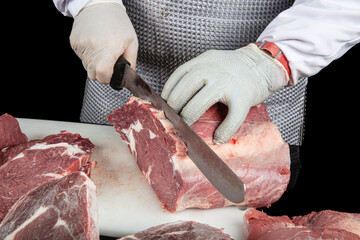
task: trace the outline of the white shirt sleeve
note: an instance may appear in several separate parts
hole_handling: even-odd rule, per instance
[[[63,15],[71,17],[75,17],[81,10],[83,7],[89,4],[95,3],[106,2],[116,2],[122,4],[122,0],[53,0],[55,6]]]
[[[288,60],[291,71],[291,75],[292,83],[295,84],[299,78],[306,77],[314,75],[329,64],[334,60],[340,57],[353,46],[360,42],[360,0],[297,0],[292,7],[279,14],[267,27],[259,37],[257,41],[267,41],[276,43],[283,52]]]

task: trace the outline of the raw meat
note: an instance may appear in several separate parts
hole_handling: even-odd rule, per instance
[[[212,227],[206,224],[199,223],[191,221],[178,221],[176,222],[168,223],[156,226],[142,231],[132,235],[121,238],[118,240],[151,240],[149,239],[158,240],[164,240],[171,239],[184,240],[188,239],[195,240],[234,240],[231,236],[223,232],[219,229]]]
[[[27,142],[27,138],[26,135],[21,132],[18,122],[15,118],[10,115],[5,113],[6,114],[1,115],[0,118],[0,151],[4,148],[12,146],[20,143]],[[2,164],[1,159],[0,161],[0,167]]]
[[[360,214],[354,213],[347,213],[328,210],[317,212],[313,212],[304,216],[296,216],[291,219],[287,216],[273,217],[254,209],[247,212],[244,216],[245,229],[246,235],[248,240],[262,239],[273,240],[287,239],[286,240],[296,239],[300,240],[305,239],[309,240],[314,239],[337,239],[360,240]]]
[[[38,239],[55,240],[60,239],[64,240],[69,239],[85,240],[99,239],[99,230],[97,226],[97,217],[96,188],[93,182],[89,179],[85,173],[77,171],[60,178],[55,178],[50,180],[21,198],[11,209],[0,225],[0,239],[6,240],[15,239]]]
[[[148,102],[133,97],[120,109],[113,112],[108,118],[127,145],[135,158],[140,169],[155,192],[165,208],[171,212],[179,211],[188,208],[216,208],[234,204],[225,199],[209,182],[188,157],[186,145],[179,137],[170,121],[166,119],[164,113],[156,109]],[[246,193],[245,200],[241,205],[256,207],[268,206],[279,199],[286,189],[290,176],[290,164],[289,147],[283,140],[277,128],[271,123],[264,105],[259,105],[251,109],[245,121],[229,142],[221,145],[215,145],[212,140],[213,134],[216,128],[226,116],[227,110],[226,105],[216,104],[211,108],[191,127],[229,166],[244,182],[246,186]]]
[[[91,170],[95,166],[95,162],[90,162],[89,159],[93,151],[94,146],[89,139],[84,139],[78,134],[73,134],[63,131],[58,134],[48,136],[41,140],[35,140],[13,146],[0,151],[0,160],[4,163],[0,168],[0,222],[1,222],[15,202],[30,191],[52,179],[61,177],[75,171],[82,171],[89,175]]]

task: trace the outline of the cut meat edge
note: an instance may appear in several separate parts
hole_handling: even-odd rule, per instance
[[[0,156],[6,163],[0,166],[0,177],[3,178],[0,184],[0,199],[2,203],[0,206],[0,223],[9,210],[22,196],[27,194],[28,192],[54,178],[58,178],[68,174],[74,171],[83,171],[90,176],[91,169],[95,166],[96,162],[92,161],[90,163],[90,159],[94,146],[89,139],[83,138],[78,134],[74,134],[63,131],[58,134],[50,135],[41,140],[33,140],[26,143],[22,143],[8,148],[1,152]],[[43,155],[49,150],[58,153],[54,156],[50,155]]]
[[[174,164],[173,158],[178,155],[175,149],[186,148],[185,144],[181,144],[182,142],[176,134],[169,134],[163,126],[171,126],[170,121],[166,119],[163,113],[155,109],[148,111],[153,107],[149,104],[138,108],[138,102],[134,101],[129,105],[123,106],[122,111],[126,111],[131,116],[141,115],[141,117],[133,118],[133,122],[127,119],[124,127],[124,120],[113,117],[117,113],[122,110],[115,110],[113,114],[108,116],[109,123],[118,124],[122,127],[115,127],[116,130],[127,144],[147,182],[151,185],[159,200],[163,205],[161,206],[171,212],[176,212],[177,197],[166,196],[171,195],[181,196],[184,190],[184,182]],[[163,184],[167,181],[173,181],[175,184]],[[154,151],[149,151],[148,149],[157,149]],[[147,145],[147,148],[142,147]],[[117,114],[119,115],[123,116],[123,114]],[[147,161],[142,160],[147,159]]]
[[[96,186],[85,173],[77,171],[63,177],[51,180],[32,190],[27,194],[21,197],[12,207],[0,225],[0,239],[22,239],[21,236],[33,239],[35,238],[48,239],[98,239],[99,233],[97,222],[97,211]],[[60,232],[62,235],[53,235]],[[80,235],[85,233],[85,237]]]
[[[157,110],[149,103],[132,97],[129,102],[120,109],[115,109],[113,114],[108,115],[108,121],[113,124],[116,130],[128,146],[136,161],[141,171],[166,209],[172,212],[181,210],[187,208],[208,208],[221,207],[233,204],[226,201],[208,181],[189,158],[186,154],[186,147],[177,134],[170,121],[166,119],[162,111]],[[256,112],[267,112],[261,107],[255,107],[251,113],[247,125],[239,130],[239,134],[248,134],[247,127],[257,126],[257,119],[264,122],[264,131],[277,131],[276,139],[276,144],[280,144],[274,153],[270,148],[269,152],[264,151],[264,156],[272,156],[272,161],[276,160],[275,164],[280,166],[273,166],[268,163],[270,169],[260,169],[260,171],[268,171],[269,176],[276,172],[277,180],[272,177],[274,187],[265,190],[266,192],[275,193],[271,196],[264,195],[263,200],[254,186],[250,188],[251,198],[248,204],[253,207],[264,206],[268,206],[279,199],[285,190],[290,178],[290,157],[288,145],[282,140],[277,128],[270,123],[268,117],[257,117]],[[158,190],[159,186],[171,183],[176,178],[172,185],[176,190],[168,191],[164,194]],[[225,147],[230,150],[234,147],[239,146],[246,150],[246,145],[238,143],[236,138]],[[203,195],[198,195],[200,201],[212,195],[212,199],[207,203],[199,202],[194,198],[197,193],[201,193],[201,190]],[[240,163],[230,166],[238,175],[239,170],[238,168],[245,164]],[[138,111],[145,111],[148,119],[138,116]],[[249,180],[257,184],[264,185],[259,182],[264,177],[260,177],[256,182],[254,178]],[[165,138],[164,135],[170,136],[172,144],[169,145],[169,141],[163,142]],[[250,175],[257,174],[264,175],[253,167],[250,167],[254,170]],[[163,180],[164,172],[170,173],[166,182]],[[167,194],[174,194],[171,200],[163,196]],[[150,151],[155,152],[157,156],[148,157]],[[251,165],[245,165],[245,169],[240,170],[241,174]],[[210,115],[205,117],[209,118],[206,122],[213,122]],[[147,125],[146,121],[154,123],[152,127]],[[195,195],[187,194],[190,189]],[[254,149],[258,149],[259,145],[254,144]],[[158,126],[160,121],[161,127],[154,128],[154,126]],[[259,137],[260,140],[262,133],[258,131]],[[219,151],[217,153],[224,161],[228,161],[219,155]],[[247,158],[251,161],[251,153]],[[196,182],[199,189],[194,188]],[[203,192],[207,189],[210,189],[208,193]],[[154,164],[155,159],[160,164]],[[167,168],[162,166],[168,166],[171,162],[171,166]],[[175,154],[171,155],[175,147]],[[201,133],[201,137],[206,137],[205,135]],[[204,123],[204,119],[198,121]],[[212,123],[211,128],[215,129]],[[260,150],[264,148],[260,145]],[[156,168],[161,169],[156,172]],[[160,154],[161,150],[165,153]]]
[[[134,239],[139,240],[156,239],[160,238],[164,240],[179,239],[186,239],[209,240],[216,240],[220,239],[225,240],[234,240],[231,236],[225,233],[220,229],[213,227],[209,225],[193,221],[186,221],[180,220],[178,221],[172,222],[159,225],[152,227],[131,235],[123,237],[117,240],[127,240]]]
[[[275,239],[350,239],[360,239],[360,214],[354,213],[347,213],[328,210],[324,210],[319,212],[313,212],[304,216],[296,216],[291,219],[287,216],[270,216],[263,212],[253,209],[246,211],[244,218],[244,224],[246,239],[250,240],[261,239],[266,239],[270,240]]]

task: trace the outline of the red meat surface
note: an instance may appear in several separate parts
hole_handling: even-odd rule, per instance
[[[120,238],[119,240],[147,240],[151,239],[172,240],[176,239],[181,240],[189,239],[194,240],[234,240],[231,236],[225,233],[221,230],[208,225],[192,221],[178,221],[155,226],[132,235]]]
[[[319,240],[324,239],[360,240],[360,214],[356,213],[349,213],[327,210],[317,212],[313,212],[304,216],[296,216],[291,219],[287,216],[270,216],[258,210],[252,209],[247,212],[244,216],[246,238],[249,240],[261,239],[274,240],[280,240],[285,239],[290,240],[295,239],[300,240],[304,239],[309,240],[315,239]]]
[[[20,143],[27,142],[27,136],[21,132],[20,127],[17,120],[12,116],[6,113],[0,116],[0,151],[4,148],[12,146]],[[0,160],[0,165],[1,167],[2,163]]]
[[[212,186],[187,155],[187,149],[185,144],[178,135],[171,122],[167,120],[163,112],[154,108],[149,102],[134,97],[129,99],[128,103],[108,117],[109,122],[113,124],[116,130],[128,146],[142,172],[162,203],[164,208],[172,212],[178,211],[188,208],[215,208],[234,204],[227,200]],[[228,165],[242,180],[246,186],[246,193],[245,200],[241,205],[256,207],[268,206],[277,201],[285,191],[290,177],[290,162],[289,147],[283,140],[276,126],[270,121],[265,105],[259,105],[252,108],[244,122],[228,143],[217,145],[213,144],[213,133],[226,115],[227,107],[221,104],[216,104],[211,108],[191,127]]]
[[[16,202],[0,225],[0,239],[12,239],[16,240],[25,239],[37,239],[56,240],[79,239],[94,240],[99,239],[99,230],[97,224],[96,188],[93,182],[89,179],[85,173],[77,171],[64,176],[60,178],[54,178],[31,191]]]
[[[35,140],[15,145],[11,147],[5,148],[0,152],[0,161],[4,163],[0,167],[0,223],[11,208],[19,199],[27,194],[32,190],[46,183],[52,179],[59,178],[72,172],[77,171],[82,171],[90,175],[91,169],[95,166],[95,162],[90,162],[89,159],[93,151],[94,146],[89,139],[84,139],[78,134],[72,134],[65,131],[56,134],[48,136],[41,140]]]

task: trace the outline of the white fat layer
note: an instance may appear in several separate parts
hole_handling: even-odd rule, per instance
[[[60,218],[58,218],[58,220],[54,226],[54,227],[63,226],[67,229],[69,229],[69,228],[66,222]]]
[[[149,129],[150,139],[153,139],[158,136],[155,134],[150,130]]]
[[[130,129],[132,129],[136,131],[137,132],[141,132],[139,131],[143,129],[143,127],[139,120],[138,120],[134,123],[136,124],[131,124],[130,127]]]
[[[153,166],[151,166],[153,165],[149,166],[147,172],[145,173],[144,174],[149,184],[150,183],[151,185],[150,173],[151,175],[152,169]]]
[[[62,177],[62,175],[53,173],[47,173],[45,174],[42,175],[44,176],[56,178]]]
[[[43,150],[56,147],[66,147],[66,150],[61,154],[63,155],[67,154],[68,155],[74,155],[78,153],[85,153],[83,150],[78,147],[78,145],[71,145],[67,143],[45,144],[47,143],[37,143],[29,148],[29,150]]]
[[[7,236],[6,237],[4,240],[9,240],[14,239],[15,235],[21,230],[24,228],[35,219],[48,210],[48,208],[44,207],[41,206],[31,217],[24,222],[18,227],[17,226],[16,230]]]
[[[67,149],[62,153],[62,157],[64,155],[74,155],[78,153],[85,153],[83,150],[78,147],[78,145],[71,145],[67,143],[48,144],[44,143],[37,143],[26,150],[43,150],[55,147],[64,147]],[[23,152],[12,158],[11,162],[12,161],[21,158],[22,158],[25,156]]]
[[[167,235],[180,235],[188,233],[189,232],[184,230],[182,231],[171,232],[164,234]]]
[[[24,157],[24,155],[25,154],[21,153],[19,154],[15,157],[11,160],[16,160],[16,159]]]
[[[144,129],[142,125],[138,119],[134,124],[131,124],[129,128],[126,132],[127,138],[128,136],[129,144],[130,148],[133,154],[137,153],[136,152],[135,144],[135,140],[133,134],[134,131],[139,132],[143,129]]]
[[[62,226],[67,230],[69,234],[68,236],[71,235],[72,239],[75,240],[76,240],[74,236],[72,234],[69,227],[66,222],[59,217],[57,222],[56,223],[53,227],[54,228],[61,226]]]
[[[1,152],[6,152],[6,150],[10,147],[6,147],[2,149],[1,148]]]
[[[131,151],[134,155],[136,153],[135,142],[133,134],[133,131],[130,131],[128,135],[129,142],[129,146],[131,150]]]

